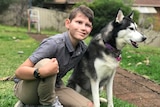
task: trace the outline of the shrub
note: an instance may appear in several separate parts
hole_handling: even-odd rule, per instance
[[[115,18],[118,11],[120,8],[123,11],[124,15],[128,15],[131,11],[131,7],[128,5],[129,6],[123,4],[122,0],[116,1],[118,0],[93,0],[95,1],[87,5],[94,11],[95,16],[93,24],[93,29],[91,33],[91,36],[93,36],[99,32],[100,32],[101,29],[109,22]],[[138,20],[138,14],[139,16],[138,12],[135,12],[134,18],[137,22]]]
[[[13,1],[14,0],[0,0],[0,14],[7,10],[9,6]]]

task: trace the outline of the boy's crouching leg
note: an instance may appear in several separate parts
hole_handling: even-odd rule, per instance
[[[93,105],[92,101],[91,101],[74,90],[68,87],[64,87],[60,88],[56,88],[56,95],[60,97],[59,98],[60,102],[65,106],[63,107],[93,107]]]
[[[39,100],[40,104],[45,105],[51,105],[53,104],[56,97],[55,93],[55,89],[56,75],[55,75],[53,76],[52,76],[42,79],[41,80],[38,87],[38,92]],[[35,68],[39,68],[43,66],[49,62],[51,60],[46,58],[44,59],[43,59],[36,64],[35,67]]]

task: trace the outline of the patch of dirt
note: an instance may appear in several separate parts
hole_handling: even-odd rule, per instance
[[[115,76],[114,83],[113,89],[114,87],[114,96],[115,96],[120,99],[124,100],[135,105],[137,105],[137,107],[160,107],[160,85],[157,84],[152,81],[145,78],[141,76],[134,73],[132,73],[126,70],[119,68],[118,67],[117,72]],[[47,38],[47,36],[45,35],[29,33],[30,36],[36,40],[40,42],[45,38]]]
[[[44,39],[48,37],[47,35],[36,33],[29,33],[27,34],[36,40],[40,42]]]
[[[114,94],[116,97],[129,102],[133,104],[138,106],[139,107],[160,107],[160,85],[157,84],[152,81],[145,78],[141,76],[134,73],[132,73],[126,70],[119,68],[118,68],[115,76],[114,83]]]

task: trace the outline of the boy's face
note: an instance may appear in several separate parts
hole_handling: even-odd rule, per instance
[[[79,14],[78,12],[76,16],[74,16],[76,17],[71,20],[67,19],[65,23],[66,28],[68,29],[72,38],[73,39],[78,41],[80,40],[84,40],[90,33],[92,29],[92,22],[89,21],[88,17],[87,17],[83,14],[79,12]]]

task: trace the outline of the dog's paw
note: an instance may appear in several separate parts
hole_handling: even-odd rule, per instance
[[[107,99],[100,97],[100,102],[102,102],[107,103]]]

